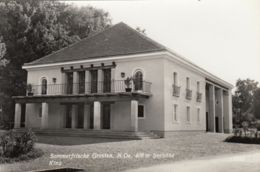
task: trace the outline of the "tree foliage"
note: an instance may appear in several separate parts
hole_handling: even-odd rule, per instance
[[[0,98],[4,102],[3,111],[6,120],[13,119],[14,103],[10,97],[12,96],[25,94],[26,72],[21,68],[24,63],[30,62],[53,52],[78,41],[83,38],[107,28],[111,24],[111,20],[109,14],[101,9],[97,9],[90,6],[80,8],[56,1],[26,0],[21,1],[19,0],[2,0],[0,3],[0,77],[0,92],[5,93]]]
[[[245,112],[252,106],[253,102],[253,98],[254,92],[257,88],[258,82],[254,81],[255,80],[248,79],[244,80],[238,79],[236,83],[236,88],[235,93],[233,96],[233,111],[237,111],[238,109],[242,112]]]
[[[255,119],[254,109],[253,105],[254,103],[254,99],[255,93],[257,89],[258,82],[255,81],[250,79],[246,79],[244,80],[238,79],[236,83],[236,89],[232,99],[233,105],[233,112],[235,115],[235,123],[240,124],[244,121],[246,121],[250,123],[254,123]]]
[[[260,88],[257,88],[254,93],[253,100],[253,108],[254,114],[257,119],[260,119]]]
[[[141,27],[136,27],[136,30],[141,33],[145,35],[146,35],[146,29],[142,29]]]

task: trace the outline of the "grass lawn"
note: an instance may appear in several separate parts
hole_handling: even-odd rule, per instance
[[[210,156],[250,151],[260,149],[260,145],[249,144],[227,143],[222,141],[229,135],[221,134],[206,134],[202,133],[200,134],[179,134],[172,138],[163,139],[141,140],[129,140],[131,141],[122,140],[89,138],[65,137],[55,137],[43,136],[39,137],[39,143],[35,144],[37,148],[41,148],[45,154],[40,158],[26,162],[21,162],[13,164],[0,164],[0,171],[23,171],[40,169],[44,169],[64,167],[68,167],[85,168],[88,172],[97,171],[104,171],[108,172],[113,171],[119,171],[134,168],[142,167],[188,159],[196,158],[204,156]],[[51,159],[50,154],[73,154],[89,154],[90,158],[87,159],[82,158],[80,159],[52,159],[62,164],[61,166],[49,165]],[[130,155],[134,156],[138,153],[157,154],[175,154],[175,157],[161,158],[116,158],[117,153],[127,153]],[[113,154],[115,158],[92,158],[93,153],[102,154]]]

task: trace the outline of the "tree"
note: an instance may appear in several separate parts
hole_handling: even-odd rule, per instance
[[[260,119],[260,88],[257,88],[254,93],[253,100],[253,108],[254,116],[258,119]]]
[[[232,98],[233,108],[233,112],[235,115],[235,122],[239,124],[244,121],[248,121],[249,122],[254,120],[255,119],[252,113],[253,107],[252,109],[253,102],[253,98],[254,92],[257,88],[258,82],[254,81],[255,80],[248,79],[244,80],[238,79],[236,83],[236,89],[234,94]]]
[[[136,27],[136,31],[137,31],[145,35],[146,35],[146,29],[141,29],[140,27]]]
[[[2,0],[0,3],[0,74],[1,81],[0,86],[0,92],[4,94],[0,98],[3,103],[3,108],[4,120],[8,122],[13,121],[14,107],[14,103],[11,97],[18,95],[25,95],[26,81],[26,72],[20,67],[25,63],[27,63],[49,54],[73,43],[96,32],[100,31],[110,26],[111,20],[108,13],[103,11],[103,10],[90,7],[77,8],[67,4],[56,1],[26,0],[21,1],[19,0]]]
[[[239,108],[241,112],[245,112],[246,111],[252,106],[253,100],[253,96],[254,92],[257,88],[258,82],[257,82],[253,80],[248,79],[244,80],[238,79],[236,83],[236,88],[235,93],[233,96],[233,111],[237,111]]]

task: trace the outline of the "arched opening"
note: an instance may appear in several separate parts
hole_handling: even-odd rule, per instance
[[[143,90],[143,75],[141,71],[137,71],[134,76],[134,86],[135,90]]]
[[[44,77],[41,81],[41,93],[42,95],[46,95],[47,93],[47,79],[45,78]]]

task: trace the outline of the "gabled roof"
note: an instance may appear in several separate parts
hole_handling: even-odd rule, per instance
[[[43,64],[63,62],[79,60],[83,60],[93,58],[102,58],[112,56],[125,55],[145,53],[160,51],[166,50],[166,48],[158,43],[154,41],[125,24],[125,23],[121,22],[97,34],[82,40],[58,51],[29,63],[26,63],[24,66],[38,65]]]

